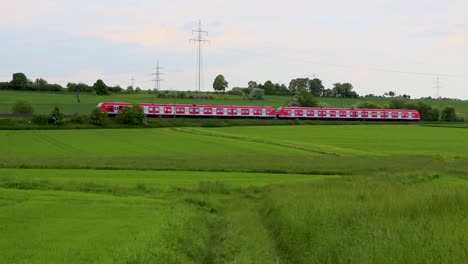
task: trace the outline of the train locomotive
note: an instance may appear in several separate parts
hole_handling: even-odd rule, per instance
[[[409,121],[420,121],[420,114],[417,110],[397,109],[370,109],[348,108],[332,108],[310,107],[281,107],[277,109],[271,106],[242,106],[191,104],[170,104],[148,103],[142,103],[140,104],[145,114],[149,117],[206,117],[233,118],[286,119],[304,119],[327,120],[374,120]],[[132,105],[131,103],[123,102],[101,102],[96,106],[102,111],[111,115],[117,115],[124,108]]]

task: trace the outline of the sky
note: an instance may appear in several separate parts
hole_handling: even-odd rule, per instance
[[[211,43],[203,46],[203,90],[211,91],[214,78],[223,73],[230,87],[246,87],[249,81],[264,82],[268,80],[288,84],[291,79],[302,77],[322,79],[326,88],[332,88],[334,83],[350,82],[359,94],[381,94],[390,91],[415,97],[436,96],[439,85],[439,96],[468,100],[468,0],[329,0],[325,1],[315,0],[239,0],[235,1],[203,0],[191,1],[175,0],[0,0],[0,81],[9,81],[13,72],[24,72],[30,79],[43,78],[53,83],[84,82],[92,85],[99,78],[109,85],[129,86],[135,77],[135,86],[150,90],[154,85],[152,73],[157,61],[165,69],[161,88],[169,90],[196,90],[196,46],[189,41],[200,19]]]

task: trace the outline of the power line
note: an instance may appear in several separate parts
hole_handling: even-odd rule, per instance
[[[436,98],[439,98],[440,96],[440,91],[441,87],[440,82],[440,77],[438,74],[436,81],[436,88],[435,86],[436,92]]]
[[[198,78],[197,82],[198,84],[199,104],[200,102],[200,97],[202,82],[202,73],[203,69],[202,68],[202,48],[203,44],[208,43],[211,41],[204,39],[204,35],[208,36],[208,32],[203,30],[201,24],[201,20],[199,20],[199,24],[197,29],[193,30],[192,31],[192,35],[196,33],[197,35],[193,38],[190,39],[190,41],[196,43],[197,47],[197,72]]]

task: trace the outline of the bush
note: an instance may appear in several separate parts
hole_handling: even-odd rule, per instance
[[[90,123],[96,125],[101,126],[107,123],[108,119],[107,117],[107,113],[103,112],[98,108],[95,108],[91,113],[89,116],[89,119]]]
[[[407,109],[408,107],[408,100],[400,97],[396,98],[394,98],[390,101],[389,106],[390,109]]]
[[[458,118],[456,114],[455,108],[451,107],[445,107],[441,112],[440,120],[443,121],[450,122],[454,122],[458,120]]]
[[[49,116],[40,114],[38,115],[33,115],[32,119],[32,123],[34,124],[41,125],[47,125],[48,123],[48,117]]]
[[[411,109],[416,110],[420,113],[422,122],[423,121],[438,121],[439,119],[440,112],[439,110],[434,108],[434,109],[429,105],[426,103],[422,101],[418,101],[416,102],[409,102],[407,105],[407,109]]]
[[[53,110],[51,112],[48,117],[48,122],[49,124],[58,125],[62,125],[65,123],[64,119],[64,115],[60,110],[58,106],[55,106]]]
[[[250,92],[249,97],[250,99],[259,100],[263,100],[264,92],[264,90],[259,88],[255,88]]]
[[[228,93],[228,94],[232,95],[243,96],[244,94],[244,93],[241,88],[236,87],[234,88],[226,93]]]
[[[69,119],[69,122],[73,124],[84,124],[85,122],[85,117],[81,115],[77,114],[75,115]]]
[[[358,103],[355,107],[356,108],[360,108],[373,109],[377,109],[381,108],[380,106],[374,103],[368,102],[362,102]]]
[[[288,106],[292,106],[309,107],[315,107],[319,106],[319,102],[318,101],[310,92],[305,89],[300,89],[298,92],[288,104]]]
[[[122,124],[135,125],[141,125],[145,123],[145,115],[143,109],[138,105],[140,104],[133,104],[132,106],[126,107],[122,109],[121,113],[117,115],[117,121]]]
[[[34,110],[33,109],[32,105],[28,102],[26,101],[20,100],[15,102],[12,108],[12,112],[15,114],[32,114]]]

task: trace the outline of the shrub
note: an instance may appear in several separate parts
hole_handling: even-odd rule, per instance
[[[89,116],[89,122],[95,125],[101,126],[107,123],[108,119],[107,117],[107,113],[103,112],[98,108],[95,108],[91,113]]]
[[[64,119],[64,115],[60,110],[58,106],[55,106],[53,110],[51,112],[48,117],[48,122],[49,124],[58,125],[62,125],[65,123]]]
[[[390,100],[389,107],[391,109],[407,109],[408,107],[408,100],[400,97],[396,98],[394,98]]]
[[[143,109],[138,105],[140,104],[133,104],[132,106],[126,107],[123,109],[119,115],[117,115],[117,120],[119,123],[131,125],[140,125],[144,124],[145,119],[145,115]]]
[[[40,114],[38,115],[33,115],[32,119],[32,123],[39,125],[47,125],[48,123],[48,117],[49,116]]]
[[[252,90],[249,95],[250,99],[259,100],[263,100],[264,92],[264,90],[259,88],[256,88],[252,89]]]
[[[315,107],[319,106],[319,102],[318,101],[310,92],[305,89],[300,89],[298,92],[288,104],[288,106],[292,106],[309,107]]]
[[[362,102],[358,103],[355,107],[356,108],[360,108],[373,109],[377,109],[381,108],[380,106],[374,103],[368,102]]]
[[[407,108],[410,109],[416,110],[420,113],[422,122],[423,121],[438,121],[439,119],[440,112],[439,110],[434,108],[434,109],[429,105],[426,103],[422,101],[418,101],[416,102],[410,102],[407,104]]]
[[[453,122],[458,120],[456,113],[455,108],[451,107],[445,107],[441,112],[440,120],[443,121],[449,122]]]
[[[85,122],[85,117],[79,114],[75,114],[74,116],[69,119],[69,122],[73,124],[84,124]]]
[[[236,87],[234,88],[226,93],[229,93],[227,94],[234,95],[243,96],[244,94],[244,93],[241,88]]]
[[[20,100],[15,102],[12,108],[12,112],[15,114],[32,114],[34,110],[33,109],[32,105],[28,102],[26,101]]]

